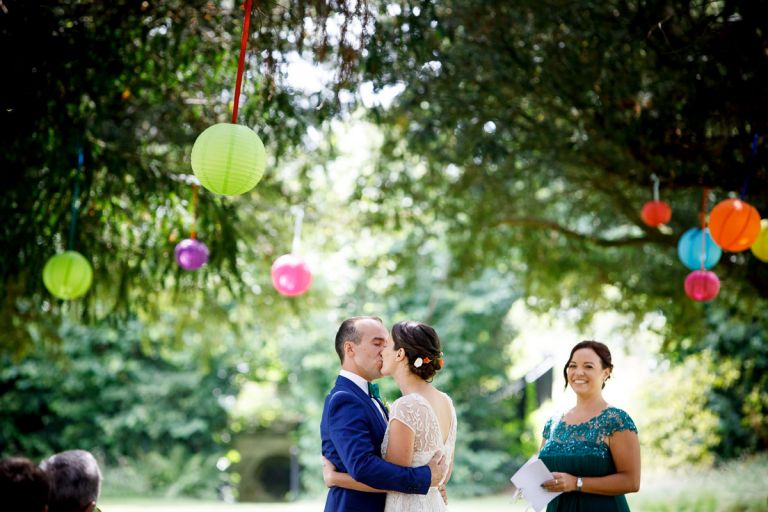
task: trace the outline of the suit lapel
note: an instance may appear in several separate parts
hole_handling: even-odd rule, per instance
[[[343,376],[338,376],[335,387],[342,388],[347,391],[350,391],[360,398],[361,400],[369,410],[369,415],[373,415],[376,419],[376,424],[380,426],[381,434],[377,433],[377,435],[383,436],[383,432],[386,430],[388,417],[387,408],[379,401],[387,417],[387,421],[382,415],[373,401],[370,396],[363,392],[355,383]]]
[[[387,421],[389,420],[388,410],[386,406],[381,399],[374,397],[374,399],[381,407],[382,411],[383,411]]]

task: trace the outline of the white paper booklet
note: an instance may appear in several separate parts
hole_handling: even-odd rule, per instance
[[[538,459],[537,455],[533,455],[511,478],[511,481],[515,487],[521,491],[525,499],[529,502],[536,512],[540,512],[544,510],[548,503],[562,492],[550,492],[540,486],[543,482],[555,478],[542,461]]]

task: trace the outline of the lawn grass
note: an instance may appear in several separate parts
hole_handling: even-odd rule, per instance
[[[632,511],[654,512],[745,512],[768,511],[768,453],[763,455],[728,463],[716,469],[702,470],[687,470],[649,472],[643,476],[640,493],[627,496]]]
[[[687,471],[646,471],[643,476],[640,493],[627,495],[632,512],[768,512],[768,454],[730,463],[716,469]],[[207,511],[220,512],[314,512],[323,510],[323,499],[314,499],[290,503],[259,503],[237,504],[188,500],[165,500],[161,498],[114,498],[106,497],[99,502],[104,512],[178,512],[182,511],[199,512]],[[523,512],[526,505],[522,502],[514,502],[510,492],[494,496],[465,499],[451,499],[449,506],[450,512]]]
[[[263,503],[229,504],[218,502],[190,501],[186,500],[172,500],[137,498],[126,499],[104,500],[100,505],[102,512],[202,512],[206,511],[219,512],[315,512],[322,511],[324,506],[324,500],[313,500],[290,503]],[[524,512],[525,507],[523,502],[514,503],[511,494],[460,500],[451,500],[449,506],[450,512]]]

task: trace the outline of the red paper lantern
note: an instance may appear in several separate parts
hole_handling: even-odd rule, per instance
[[[714,241],[724,250],[734,252],[740,252],[749,248],[757,239],[760,233],[760,215],[754,207],[739,199],[727,199],[717,204],[710,213],[709,224],[710,233]]]
[[[720,280],[714,272],[703,270],[697,270],[692,272],[686,277],[684,285],[685,291],[689,298],[701,302],[713,300],[719,292],[720,288]]]
[[[672,212],[670,206],[665,201],[657,200],[653,200],[645,203],[641,212],[641,218],[645,224],[651,227],[656,227],[660,225],[665,224],[670,221]]]
[[[312,284],[312,275],[306,262],[299,256],[292,254],[286,254],[279,257],[273,264],[271,270],[271,276],[274,287],[281,294],[287,296],[297,296],[306,292]]]

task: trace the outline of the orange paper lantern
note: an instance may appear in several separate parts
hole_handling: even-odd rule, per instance
[[[641,212],[641,218],[645,224],[651,227],[656,227],[660,225],[665,224],[670,221],[672,212],[670,206],[665,201],[657,200],[653,200],[645,203]]]
[[[749,248],[757,239],[760,233],[760,215],[754,207],[739,199],[727,199],[717,204],[710,213],[709,224],[710,233],[715,243],[724,250],[732,252],[740,252]]]

